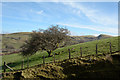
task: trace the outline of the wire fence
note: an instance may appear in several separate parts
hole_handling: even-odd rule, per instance
[[[61,60],[75,58],[77,54],[79,57],[88,56],[86,55],[90,55],[92,54],[89,54],[85,55],[86,51],[88,52],[86,53],[90,53],[89,47],[86,47],[82,48],[84,47],[79,47],[79,51],[76,51],[75,48],[71,48],[73,49],[69,48],[67,51],[67,52],[62,51],[57,53],[54,52],[54,54],[51,58],[52,61],[51,62],[55,62],[53,63],[60,61]],[[113,44],[113,47],[111,42],[109,42],[109,45],[107,46],[108,50],[107,48],[108,51],[107,52],[101,49],[101,52],[99,49],[98,44],[95,44],[94,53],[96,53],[92,55],[95,55],[96,55],[100,53],[100,51],[103,55],[105,52],[108,53],[113,54],[111,53],[115,52],[115,50],[111,49],[115,47]],[[19,69],[23,69],[31,67],[29,63],[30,63],[29,58],[28,56],[27,58],[27,62],[23,61],[25,60],[21,60],[21,68]],[[7,62],[4,62],[3,69],[3,70],[5,73],[7,68],[11,70],[12,71],[14,71],[14,68],[13,70],[11,66],[10,68],[10,66],[5,63]],[[50,61],[48,61],[46,62],[47,57],[46,59],[45,55],[43,55],[42,60],[43,58],[42,64],[38,64],[41,65],[43,65],[44,67],[45,64],[50,63]],[[68,53],[68,55],[64,58],[60,58],[62,57],[57,58],[55,58],[59,56],[56,56],[61,54],[62,53]],[[86,48],[87,48],[87,50],[83,49]],[[25,66],[26,64],[27,63],[27,66]],[[63,54],[62,56],[64,56]]]

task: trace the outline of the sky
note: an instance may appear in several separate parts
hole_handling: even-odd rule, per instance
[[[100,34],[104,34],[113,35],[113,36],[118,35],[118,2],[2,2],[2,33],[6,33],[23,32],[31,32],[32,30],[45,29],[46,29],[52,25],[58,25],[61,27],[65,27],[69,30],[71,31],[71,35],[79,36],[84,35],[94,35],[96,36]]]

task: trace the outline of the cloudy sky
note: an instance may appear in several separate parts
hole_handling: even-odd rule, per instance
[[[71,35],[95,35],[102,34],[117,35],[118,33],[118,3],[116,2],[3,2],[2,5],[2,29],[3,33],[25,32],[31,32],[32,30],[36,30],[40,28],[45,29],[46,29],[51,25],[55,25],[57,24],[61,26],[61,27],[63,26],[67,28],[71,31]]]

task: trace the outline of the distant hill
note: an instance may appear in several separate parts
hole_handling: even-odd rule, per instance
[[[71,36],[72,42],[71,40],[71,44],[77,44],[85,42],[97,40],[101,39],[105,39],[108,38],[113,37],[113,36],[102,34],[100,34],[100,35],[96,37],[96,36],[91,35],[83,36]]]
[[[30,35],[32,32],[18,32],[18,33],[4,34],[2,34],[2,47],[3,53],[11,52],[15,51],[19,51],[20,47],[24,44],[25,41],[29,39]],[[72,45],[81,43],[95,40],[99,39],[103,39],[112,37],[113,36],[102,34],[96,37],[96,36],[89,35],[85,36],[71,36],[71,40],[69,44],[67,45]]]
[[[21,33],[16,33],[6,34],[2,34],[2,46],[3,52],[7,53],[5,52],[11,52],[15,50],[16,51],[17,51],[21,48],[19,47],[22,46],[24,44],[25,40],[28,40],[30,36],[31,32],[19,32]]]
[[[112,37],[113,36],[102,34],[101,34],[96,38],[101,39],[103,39]]]

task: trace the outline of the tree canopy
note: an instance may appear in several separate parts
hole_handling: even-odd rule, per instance
[[[52,26],[45,30],[41,29],[33,31],[32,35],[31,33],[31,38],[27,41],[26,42],[22,47],[22,55],[25,56],[34,54],[39,50],[43,50],[47,51],[49,57],[51,55],[52,51],[53,51],[58,48],[62,46],[62,47],[65,46],[67,41],[68,41],[70,32],[68,29],[59,27],[57,24],[56,26]]]

